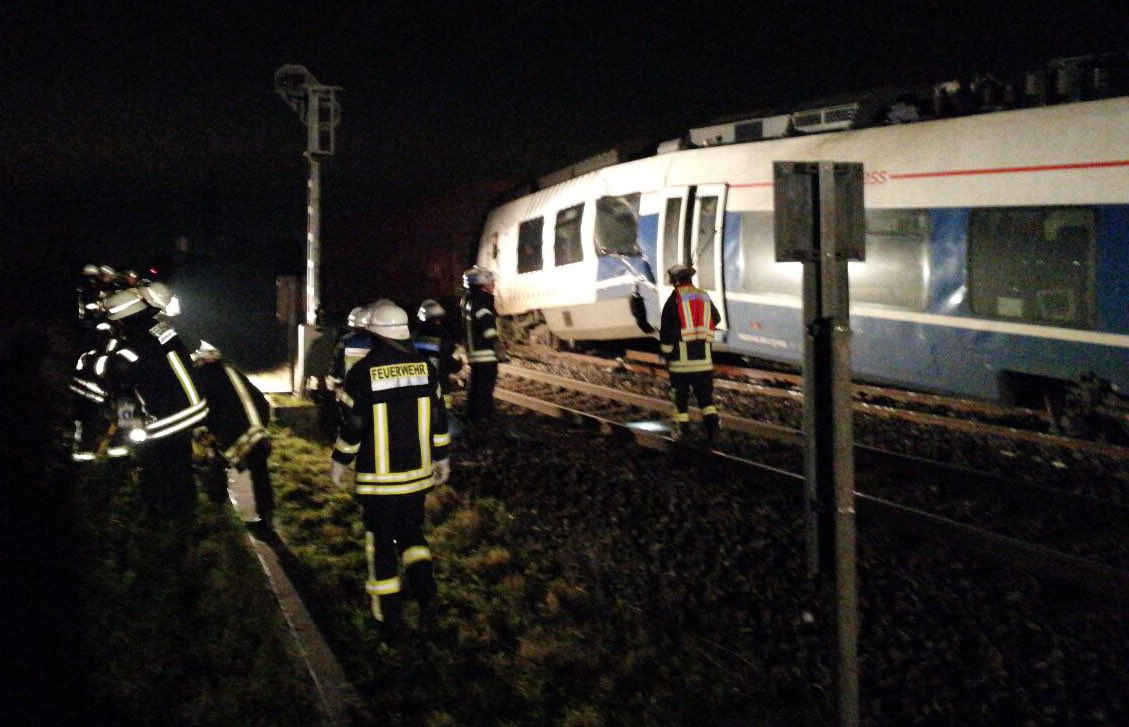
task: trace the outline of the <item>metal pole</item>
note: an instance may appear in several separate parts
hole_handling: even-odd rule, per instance
[[[847,202],[838,198],[834,164],[822,161],[819,166],[819,237],[813,267],[820,279],[818,289],[818,309],[810,319],[819,341],[813,340],[813,347],[818,349],[815,388],[806,390],[816,394],[813,406],[821,411],[814,416],[822,420],[814,432],[814,442],[820,461],[815,464],[824,525],[821,529],[830,539],[832,573],[835,606],[836,692],[839,725],[853,727],[858,724],[858,689],[857,644],[858,623],[853,441],[851,386],[848,262],[845,247],[838,246],[845,232],[839,229],[838,206]]]
[[[827,162],[775,163],[776,260],[803,262],[804,376],[804,404],[807,553],[810,574],[828,579],[834,604],[833,649],[835,654],[834,687],[839,727],[855,727],[858,723],[858,682],[857,649],[858,620],[850,347],[848,259],[864,259],[865,226],[862,199],[862,165]]]
[[[306,274],[305,321],[308,326],[316,323],[317,310],[320,305],[320,162],[317,154],[306,152],[309,164],[307,223],[307,269]],[[317,133],[312,128],[311,133]]]

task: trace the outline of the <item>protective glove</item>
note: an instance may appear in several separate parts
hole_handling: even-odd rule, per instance
[[[451,466],[450,457],[435,462],[434,477],[434,485],[443,484],[447,482],[450,476]]]
[[[345,465],[336,461],[332,461],[331,470],[331,480],[335,486],[341,489],[345,489],[347,485],[344,480],[344,476],[346,469]]]

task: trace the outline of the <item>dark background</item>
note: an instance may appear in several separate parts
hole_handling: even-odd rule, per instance
[[[486,206],[498,191],[627,142],[659,142],[726,115],[794,104],[878,86],[940,83],[970,72],[1007,76],[1061,57],[1129,49],[1129,22],[1123,2],[1030,1],[1005,3],[778,0],[685,3],[505,1],[499,2],[193,3],[184,8],[110,1],[7,3],[0,12],[4,91],[0,263],[22,293],[7,305],[11,313],[69,309],[77,272],[88,262],[140,269],[156,262],[163,276],[175,271],[196,312],[211,311],[200,332],[228,346],[234,331],[273,326],[276,276],[304,272],[307,172],[304,126],[273,90],[273,73],[284,64],[304,64],[322,84],[342,87],[337,153],[322,164],[323,303],[335,315],[386,294],[413,309],[419,302],[400,293],[406,280],[419,297],[452,297]]]

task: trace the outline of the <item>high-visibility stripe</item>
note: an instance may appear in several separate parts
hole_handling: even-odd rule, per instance
[[[206,400],[201,400],[192,406],[167,417],[149,423],[144,427],[149,438],[162,438],[194,426],[205,419],[209,411]]]
[[[669,364],[668,370],[673,373],[695,373],[699,372],[712,371],[713,365],[711,360],[707,359],[705,360],[692,360],[688,361],[678,360],[672,360]]]
[[[166,355],[172,369],[183,389],[189,401],[194,404],[201,401],[202,398],[197,391],[190,375],[179,355],[176,351],[169,351]]]
[[[419,545],[408,548],[402,553],[402,561],[405,566],[409,566],[415,563],[425,561],[430,561],[432,558],[431,550],[426,546]]]
[[[237,462],[245,456],[256,444],[264,439],[268,436],[267,430],[260,425],[245,432],[222,454],[229,462]]]
[[[426,467],[417,468],[401,472],[393,472],[389,471],[381,472],[356,472],[356,480],[359,482],[376,483],[405,483],[413,481],[417,479],[430,477],[433,468],[430,464]]]
[[[432,447],[438,447],[446,446],[450,445],[451,439],[449,434],[444,433],[442,434],[434,434],[432,437]]]
[[[390,469],[390,460],[388,448],[387,403],[376,403],[373,408],[373,430],[372,434],[374,443],[374,464],[375,472],[371,475],[377,478],[388,473]],[[362,481],[359,471],[357,475],[357,482]]]
[[[366,592],[371,595],[384,596],[401,592],[401,584],[399,576],[388,579],[380,580],[372,580],[366,581]]]
[[[368,573],[368,581],[376,581],[375,570],[375,535],[370,531],[365,531],[365,550]]]
[[[243,380],[233,368],[225,363],[223,365],[225,373],[236,391],[241,404],[248,418],[251,428],[260,428],[264,426],[254,399],[246,387]]]
[[[338,437],[335,443],[334,449],[344,454],[356,454],[360,448],[360,443],[351,444]]]
[[[428,476],[410,483],[391,485],[368,484],[360,482],[360,475],[358,475],[355,491],[358,495],[368,495],[383,496],[404,495],[422,491],[432,487],[432,478]]]
[[[431,402],[429,397],[419,397],[417,401],[417,435],[420,455],[421,469],[433,469],[431,454]]]

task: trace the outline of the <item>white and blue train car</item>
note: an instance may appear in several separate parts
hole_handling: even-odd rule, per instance
[[[662,272],[676,262],[691,262],[698,270],[697,284],[710,292],[723,314],[717,349],[796,364],[802,362],[801,263],[775,263],[773,223],[773,163],[777,161],[860,161],[865,167],[866,260],[849,263],[853,368],[857,379],[980,398],[1013,400],[1032,392],[1042,397],[1091,372],[1129,393],[1129,98],[1110,99],[671,151],[598,169],[506,203],[487,216],[477,262],[498,273],[497,307],[504,316],[541,318],[559,339],[602,340],[638,337],[657,325],[659,310],[670,290]]]

